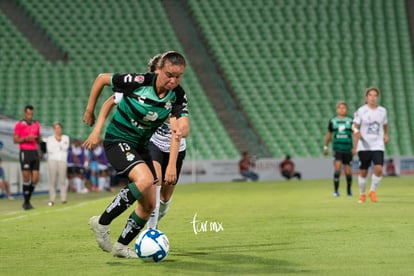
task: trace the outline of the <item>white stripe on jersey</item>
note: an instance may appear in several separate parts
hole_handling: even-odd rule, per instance
[[[123,97],[123,93],[115,92],[113,95],[114,103],[117,104],[121,101]]]

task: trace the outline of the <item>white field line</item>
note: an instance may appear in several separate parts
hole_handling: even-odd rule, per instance
[[[56,209],[58,208],[51,208],[50,210],[37,212],[29,211],[24,211],[28,213],[23,215],[8,218],[0,219],[0,223],[2,222],[6,222],[24,219],[29,217],[33,217],[37,216],[51,213],[55,213],[59,212],[66,211],[77,208],[82,207],[86,205],[91,203],[91,201],[86,201],[88,202],[82,202],[75,205],[73,205],[62,208]]]

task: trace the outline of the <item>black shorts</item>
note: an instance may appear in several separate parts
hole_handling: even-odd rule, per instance
[[[346,152],[348,153],[343,152],[339,152],[335,151],[334,154],[335,161],[340,161],[345,165],[350,165],[351,160],[352,162],[353,157],[351,152]]]
[[[39,154],[37,150],[20,150],[20,155],[19,159],[20,159],[21,170],[31,170],[38,171],[40,166],[40,158]]]
[[[360,162],[360,166],[359,169],[366,170],[371,166],[371,162],[372,163],[375,165],[383,165],[384,163],[384,151],[359,151],[358,154]]]
[[[159,149],[156,145],[151,142],[147,145],[153,160],[158,162],[161,166],[162,172],[162,179],[166,178],[165,177],[165,172],[168,165],[169,158],[170,154],[168,152],[164,152]],[[185,151],[181,151],[178,153],[176,165],[177,181],[178,182],[179,177],[183,163],[184,160],[186,155],[186,151],[184,150]]]
[[[156,175],[151,156],[148,149],[144,148],[133,148],[129,143],[125,142],[108,142],[104,141],[103,145],[104,147],[106,156],[109,162],[116,171],[118,175],[127,177],[131,169],[138,164],[142,163],[146,163],[153,175],[155,184],[158,181]]]

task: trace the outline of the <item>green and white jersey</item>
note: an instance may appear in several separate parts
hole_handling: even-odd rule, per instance
[[[177,118],[184,116],[188,116],[187,101],[185,91],[179,86],[172,90],[168,91],[164,98],[159,98],[154,89],[157,75],[154,73],[141,74],[132,73],[128,74],[114,74],[111,79],[111,84],[112,88],[115,93],[123,93],[123,96],[118,105],[114,115],[106,130],[105,141],[114,142],[121,142],[125,141],[134,147],[147,146],[149,140],[160,125],[171,115]]]
[[[352,152],[353,142],[353,133],[352,129],[353,119],[350,117],[339,118],[337,116],[330,119],[328,126],[328,131],[332,133],[332,147],[334,151],[339,152],[348,153]]]

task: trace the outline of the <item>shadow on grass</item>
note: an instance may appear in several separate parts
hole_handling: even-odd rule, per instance
[[[315,271],[300,269],[297,264],[280,259],[275,258],[275,250],[269,250],[276,247],[285,246],[288,244],[272,243],[274,244],[258,244],[227,246],[215,246],[199,248],[197,251],[177,251],[171,252],[167,259],[162,262],[163,267],[173,274],[186,274],[190,275],[195,274],[202,273],[221,273],[243,275],[278,274],[315,273]],[[124,266],[125,262],[122,261],[118,262],[108,262],[107,264],[113,266]],[[145,262],[148,265],[159,265],[159,263]],[[259,256],[266,251],[266,257]],[[136,265],[136,263],[131,263],[131,265]]]

